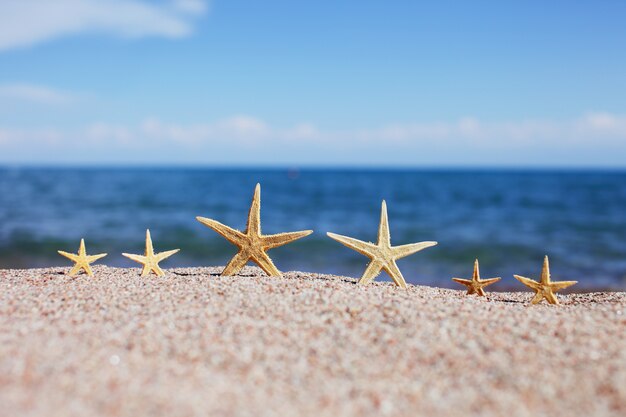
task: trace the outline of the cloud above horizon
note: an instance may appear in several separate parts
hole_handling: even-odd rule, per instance
[[[175,163],[199,163],[198,156],[206,153],[208,162],[249,163],[260,155],[274,155],[297,164],[323,163],[331,156],[338,162],[354,163],[363,162],[358,160],[359,149],[380,149],[381,163],[394,164],[394,159],[389,155],[397,155],[399,161],[406,163],[408,155],[417,154],[417,163],[436,155],[435,163],[446,162],[446,153],[462,155],[470,149],[477,155],[498,152],[509,155],[515,160],[520,155],[541,155],[542,150],[582,151],[589,150],[605,152],[607,160],[615,160],[615,151],[626,142],[626,115],[592,112],[577,118],[562,121],[542,120],[527,120],[503,122],[490,122],[468,117],[446,122],[418,122],[389,124],[369,129],[356,128],[341,130],[322,129],[310,123],[302,123],[286,127],[273,126],[260,118],[239,115],[209,123],[185,124],[167,123],[155,118],[149,118],[132,125],[99,122],[68,130],[52,128],[0,128],[0,149],[5,156],[0,162],[30,161],[35,148],[47,163],[66,162],[63,157],[68,150],[79,152],[90,151],[95,158],[85,158],[83,162],[116,162],[116,157],[124,155],[124,162],[145,163],[160,155],[159,162],[166,162],[169,157],[175,158]],[[220,158],[220,153],[228,153],[229,159]],[[476,163],[487,163],[477,158]],[[159,151],[153,154],[145,151]],[[626,159],[620,163],[626,165]]]
[[[187,36],[193,32],[195,19],[207,13],[209,5],[207,0],[170,0],[158,2],[152,2],[140,0],[59,0],[52,1],[42,0],[21,0],[14,2],[0,2],[0,51],[26,47],[70,35],[85,33],[97,33],[126,38],[137,38],[151,36],[170,38],[179,38]]]
[[[9,84],[0,84],[0,105],[4,102],[12,102],[19,101],[33,104],[52,105],[60,105],[72,103],[78,100],[79,96],[74,93],[44,86],[25,83],[11,83]]]

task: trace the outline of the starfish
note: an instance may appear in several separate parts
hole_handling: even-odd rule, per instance
[[[261,234],[260,209],[260,184],[256,184],[254,194],[248,216],[247,225],[245,232],[239,231],[214,220],[202,217],[195,217],[199,222],[212,229],[239,248],[238,252],[230,261],[222,272],[222,276],[234,276],[245,266],[248,261],[252,261],[259,265],[269,276],[281,276],[281,272],[276,267],[266,252],[270,249],[284,245],[311,234],[312,230],[299,231],[267,235]]]
[[[396,263],[396,260],[408,256],[426,248],[436,245],[438,242],[428,241],[398,246],[391,246],[386,201],[382,201],[381,215],[378,234],[378,240],[376,244],[359,240],[349,237],[328,232],[327,235],[331,238],[356,251],[372,259],[358,283],[363,285],[371,283],[383,269],[399,287],[406,288],[406,282]]]
[[[145,256],[123,253],[122,255],[130,259],[143,265],[141,276],[147,276],[152,270],[157,276],[161,276],[165,275],[164,271],[160,268],[159,263],[165,259],[177,253],[181,249],[176,249],[155,254],[149,228],[146,231],[146,239]]]
[[[58,253],[63,256],[69,259],[75,263],[74,267],[70,270],[69,275],[72,276],[76,275],[82,268],[88,276],[93,276],[93,272],[90,266],[90,264],[106,256],[106,253],[95,255],[87,255],[85,245],[84,239],[81,240],[78,253],[74,254],[59,250]]]
[[[473,275],[471,280],[459,278],[452,278],[452,280],[468,287],[467,295],[476,294],[479,296],[487,296],[483,288],[496,282],[500,280],[500,277],[485,279],[483,280],[480,278],[479,265],[478,259],[476,259],[474,264],[474,268]]]
[[[541,276],[540,283],[531,279],[517,275],[514,275],[514,277],[528,287],[534,290],[536,293],[530,303],[535,304],[540,303],[544,297],[549,303],[558,305],[559,303],[555,293],[557,291],[571,286],[577,283],[577,281],[563,281],[555,282],[551,281],[548,256],[545,256]]]

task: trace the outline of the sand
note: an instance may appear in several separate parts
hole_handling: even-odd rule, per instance
[[[66,276],[67,269],[0,270],[0,416],[301,416],[379,416],[390,415],[425,416],[547,416],[626,416],[626,293],[596,293],[559,296],[562,306],[528,305],[532,292],[490,293],[490,300],[467,296],[461,291],[409,285],[404,291],[385,281],[359,288],[351,278],[292,272],[281,278],[263,277],[257,268],[246,267],[240,277],[218,277],[219,268],[169,269],[164,277],[139,278],[139,270],[96,266],[96,278]]]

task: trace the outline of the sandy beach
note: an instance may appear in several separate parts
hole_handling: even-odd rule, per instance
[[[385,415],[438,416],[507,415],[622,416],[626,414],[626,293],[598,293],[559,295],[562,306],[529,305],[532,292],[489,293],[489,299],[465,296],[464,291],[410,285],[404,291],[387,282],[376,282],[368,287],[355,286],[356,279],[299,272],[286,272],[283,278],[264,277],[258,268],[246,267],[240,277],[218,277],[221,268],[168,269],[164,277],[139,278],[139,270],[95,266],[95,278],[65,276],[69,268],[0,270],[0,414],[8,416],[298,416],[376,416]]]

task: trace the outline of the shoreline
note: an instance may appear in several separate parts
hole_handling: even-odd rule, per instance
[[[559,295],[561,306],[529,305],[533,292],[488,292],[489,299],[465,295],[465,291],[411,285],[405,290],[379,280],[366,287],[357,286],[354,278],[286,271],[283,278],[261,276],[257,267],[245,267],[240,277],[219,277],[222,267],[165,269],[165,277],[140,277],[138,268],[113,268],[95,265],[95,277],[66,277],[69,268],[0,270],[0,402],[8,415],[49,416],[213,415],[260,416],[293,415],[437,415],[448,416],[497,415],[623,415],[626,410],[626,292],[602,292]]]
[[[93,278],[86,275],[81,271],[76,277],[70,277],[66,274],[71,270],[71,263],[64,265],[59,265],[23,268],[0,267],[0,275],[5,272],[23,273],[27,271],[40,271],[77,279],[84,278],[88,279]],[[626,289],[619,286],[585,286],[583,282],[579,281],[575,285],[559,291],[559,295],[605,293],[626,293]],[[511,276],[503,277],[503,280],[494,285],[487,288],[487,293],[533,293],[522,285]],[[180,271],[196,270],[206,270],[209,277],[219,277],[225,266],[175,266],[173,267],[161,267],[168,275],[175,276],[188,274]],[[300,276],[321,277],[335,277],[357,283],[359,277],[354,277],[323,272],[299,271],[282,271],[283,275],[296,273]],[[433,283],[415,283],[407,281],[408,285],[416,287],[436,288],[444,290],[463,291],[463,285],[455,284],[450,276],[449,281],[443,281],[444,287]],[[104,268],[112,270],[129,270],[139,273],[142,268],[133,266],[113,266],[100,263],[91,265],[95,272],[99,268]],[[382,272],[373,282],[377,284],[394,284],[386,273]],[[535,275],[528,277],[539,280],[539,270]],[[257,275],[249,271],[247,273],[239,277]],[[470,279],[472,273],[465,273],[465,278]],[[257,268],[251,262],[246,268]],[[561,279],[557,276],[552,279]],[[364,262],[364,268],[368,262]],[[264,274],[261,270],[260,274]]]

